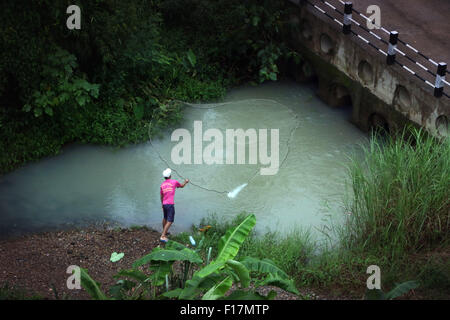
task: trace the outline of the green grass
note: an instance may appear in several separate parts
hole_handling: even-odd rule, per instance
[[[396,138],[389,138],[383,143],[378,139],[371,139],[369,146],[365,148],[365,158],[363,162],[353,160],[349,167],[349,173],[354,199],[347,208],[352,213],[348,222],[341,230],[340,239],[349,249],[379,254],[394,260],[401,257],[448,241],[450,221],[450,139],[439,142],[421,130],[406,129]]]
[[[269,258],[275,262],[286,272],[292,274],[301,266],[308,263],[314,249],[314,245],[311,240],[309,232],[304,231],[300,229],[296,229],[282,236],[275,232],[268,232],[258,237],[254,230],[243,244],[238,254],[238,258],[249,256],[257,258]],[[217,253],[217,249],[216,245],[221,237],[230,227],[234,226],[246,216],[246,213],[241,213],[231,220],[218,222],[217,215],[211,215],[201,220],[200,225],[192,227],[192,234],[197,243],[198,243],[204,235],[203,245],[205,253],[208,247],[212,247],[212,256],[214,257]],[[174,240],[186,243],[189,243],[189,233],[184,232],[174,236]],[[212,227],[208,230],[200,233],[199,229],[208,225]]]

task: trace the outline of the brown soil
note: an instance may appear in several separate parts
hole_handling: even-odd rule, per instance
[[[88,299],[89,295],[83,290],[68,290],[66,283],[70,274],[66,273],[68,266],[75,265],[87,269],[91,277],[101,284],[102,290],[106,292],[109,287],[115,283],[112,276],[122,269],[131,268],[132,263],[137,259],[150,252],[154,247],[159,246],[159,232],[142,228],[144,229],[96,230],[76,230],[56,232],[50,232],[24,236],[18,238],[0,241],[0,287],[7,283],[9,287],[16,287],[49,299],[61,298],[78,299]],[[124,257],[116,263],[110,262],[111,252],[125,253]]]

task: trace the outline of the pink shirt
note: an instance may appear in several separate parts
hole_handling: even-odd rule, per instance
[[[163,204],[174,204],[174,197],[176,188],[181,187],[181,185],[177,180],[171,179],[166,179],[161,185],[160,189],[160,193],[163,197]]]

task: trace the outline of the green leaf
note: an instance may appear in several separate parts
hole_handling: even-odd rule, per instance
[[[144,114],[144,105],[142,104],[135,104],[133,108],[134,116],[135,114],[136,119],[141,120],[143,118]]]
[[[42,114],[42,108],[38,107],[34,109],[34,113],[35,117],[40,117]]]
[[[240,262],[233,260],[228,260],[226,263],[227,266],[231,267],[238,276],[241,284],[243,288],[247,288],[250,283],[250,276],[249,271],[246,267],[245,265]]]
[[[136,286],[136,283],[132,281],[126,280],[118,280],[116,284],[111,287],[110,286],[109,292],[112,297],[119,300],[124,298],[123,291],[128,291],[132,289],[132,288]]]
[[[128,277],[136,280],[140,282],[145,282],[148,277],[147,275],[140,271],[138,270],[131,269],[127,270],[120,270],[117,274],[112,277],[116,278],[123,277]]]
[[[265,286],[267,285],[276,286],[284,290],[298,295],[299,293],[295,286],[293,280],[281,278],[280,276],[272,274],[269,274],[264,280],[258,283],[258,286]]]
[[[168,298],[178,298],[178,297],[182,291],[182,289],[180,288],[175,289],[170,291],[168,291],[160,295]]]
[[[187,54],[188,61],[189,61],[192,67],[195,67],[196,63],[197,62],[196,57],[192,50],[190,48]]]
[[[150,277],[152,284],[157,286],[161,285],[165,283],[165,278],[171,271],[173,262],[162,261],[158,261],[156,264],[152,264],[149,269],[154,272],[152,273]]]
[[[164,104],[160,104],[159,107],[163,112],[166,112],[168,110],[166,105]]]
[[[99,92],[100,84],[92,84],[91,87],[90,91],[90,95],[94,97],[94,98],[98,98],[99,94]]]
[[[155,250],[151,253],[137,260],[133,264],[133,268],[149,263],[153,261],[188,261],[194,263],[202,263],[203,261],[199,255],[194,251],[185,247],[184,249],[180,250],[167,249],[155,251]]]
[[[284,271],[277,266],[269,259],[264,259],[262,260],[251,257],[246,257],[240,262],[243,264],[247,267],[249,271],[254,272],[265,274],[265,273],[269,273],[277,275],[284,279],[288,279],[289,277]]]
[[[167,249],[182,250],[188,247],[180,243],[173,240],[170,240],[165,246],[166,250]]]
[[[185,287],[180,295],[179,299],[194,299],[197,294],[199,290],[198,289],[201,283],[210,275],[216,272],[225,266],[225,262],[211,262],[210,264],[199,270],[195,272],[191,280],[186,281]]]
[[[45,106],[45,113],[49,115],[49,116],[53,116],[53,110],[52,108],[47,106],[46,108]]]
[[[255,16],[252,18],[252,23],[254,27],[255,25],[255,27],[259,24],[260,18],[261,17]]]
[[[248,236],[257,221],[253,213],[242,221],[239,225],[234,228],[227,231],[225,235],[220,238],[218,249],[218,254],[216,260],[218,262],[225,262],[230,259],[233,259],[237,254],[242,244]]]
[[[87,99],[86,98],[84,95],[79,95],[81,96],[77,96],[76,99],[77,102],[79,106],[84,106],[86,102]]]
[[[199,289],[208,290],[212,287],[214,286],[224,278],[224,275],[219,272],[214,272],[216,273],[212,273],[202,279],[198,286]]]
[[[202,300],[216,300],[223,297],[227,291],[232,287],[233,282],[230,276],[228,276],[220,282],[207,291],[202,298]]]
[[[400,284],[386,294],[386,299],[388,300],[396,298],[401,296],[405,294],[411,290],[416,288],[420,285],[417,281],[408,281]]]
[[[81,268],[80,269],[81,283],[82,287],[86,290],[91,297],[96,300],[108,300],[108,298],[101,290],[97,282],[94,281],[89,275],[85,269]]]
[[[118,254],[117,252],[113,252],[111,255],[110,260],[112,262],[116,262],[122,259],[124,255],[124,253],[122,253]]]

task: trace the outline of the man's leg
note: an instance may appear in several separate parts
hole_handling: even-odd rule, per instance
[[[164,204],[162,207],[163,208],[163,212],[162,229],[163,230],[162,233],[161,238],[164,238],[165,236],[164,230],[167,223],[167,208]]]
[[[168,205],[164,207],[166,215],[165,216],[166,220],[161,237],[162,240],[167,240],[167,235],[168,231],[172,224],[174,220],[175,211],[173,205]]]
[[[161,237],[163,240],[167,240],[167,233],[169,229],[173,222],[167,222],[165,225],[165,226],[162,233]]]

